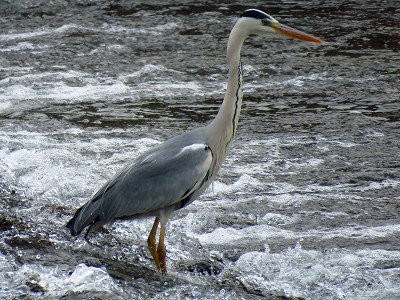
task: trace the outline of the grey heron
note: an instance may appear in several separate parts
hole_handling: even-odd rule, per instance
[[[242,103],[242,68],[240,60],[241,48],[246,37],[252,34],[260,34],[281,35],[311,42],[321,42],[320,39],[284,25],[271,16],[262,11],[255,9],[250,9],[243,12],[239,17],[230,33],[227,46],[228,78],[227,90],[221,106],[215,118],[206,126],[192,130],[170,139],[158,145],[139,156],[113,177],[85,204],[77,210],[74,217],[66,224],[73,236],[80,234],[83,229],[89,226],[88,231],[94,228],[98,228],[117,219],[147,217],[154,216],[155,220],[147,240],[149,250],[159,271],[166,273],[166,251],[164,241],[165,237],[166,225],[171,213],[186,206],[195,200],[211,183],[215,178],[227,154],[228,150],[235,135]],[[160,225],[158,246],[156,240],[157,229]]]

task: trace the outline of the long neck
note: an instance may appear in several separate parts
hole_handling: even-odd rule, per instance
[[[216,117],[209,125],[210,135],[210,139],[215,143],[222,155],[224,157],[229,146],[235,134],[241,109],[243,93],[242,88],[242,68],[240,60],[240,51],[247,34],[241,30],[239,26],[234,26],[229,37],[227,51],[227,56],[229,72],[228,79],[227,90],[222,104]]]

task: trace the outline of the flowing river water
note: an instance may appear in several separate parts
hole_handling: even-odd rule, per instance
[[[0,1],[0,299],[287,299],[400,299],[400,142],[399,39],[400,7],[398,1],[250,1],[246,3],[226,1],[94,1],[86,0],[64,1]],[[64,225],[76,209],[129,160],[163,140],[210,121],[216,113],[224,94],[227,75],[225,52],[227,38],[236,18],[243,10],[251,7],[262,9],[284,23],[322,38],[325,42],[319,45],[268,37],[250,37],[241,51],[244,70],[244,99],[237,137],[216,182],[200,199],[173,215],[167,230],[168,275],[162,277],[155,269],[145,242],[153,220],[121,221],[91,237],[89,244],[81,237],[71,237]]]

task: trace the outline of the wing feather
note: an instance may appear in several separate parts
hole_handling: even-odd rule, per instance
[[[194,193],[202,184],[207,176],[212,164],[212,153],[209,147],[204,143],[193,143],[188,145],[168,145],[158,148],[140,157],[130,166],[124,169],[98,192],[92,199],[92,201],[101,201],[99,212],[100,218],[104,224],[116,218],[139,215],[147,215],[172,206],[180,202],[186,197]]]

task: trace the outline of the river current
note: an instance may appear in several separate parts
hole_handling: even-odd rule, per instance
[[[400,299],[400,141],[399,40],[400,6],[397,1],[253,1],[245,3],[226,1],[88,1],[23,1],[0,1],[0,299],[7,299],[313,299]],[[81,237],[71,237],[64,225],[84,202],[129,160],[165,139],[209,122],[215,115],[224,96],[227,74],[225,51],[228,36],[237,16],[247,8],[263,9],[283,23],[324,39],[321,45],[268,37],[250,37],[243,46],[244,86],[243,108],[235,141],[216,181],[206,193],[189,206],[175,213],[168,225],[166,241],[169,273],[165,277],[155,271],[146,243],[152,219],[121,221],[91,237],[89,243]]]

